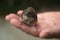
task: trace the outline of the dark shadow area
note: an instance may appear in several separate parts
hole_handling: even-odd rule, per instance
[[[16,13],[18,10],[23,10],[27,8],[28,7],[32,7],[38,12],[53,11],[60,11],[60,0],[1,0],[0,3],[0,16],[4,16],[3,17],[12,12]]]

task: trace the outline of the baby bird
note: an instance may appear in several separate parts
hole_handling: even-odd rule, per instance
[[[23,23],[27,24],[28,25],[32,25],[36,24],[37,20],[37,14],[33,8],[31,7],[29,7],[25,10],[24,10],[21,16],[21,17],[23,21]]]

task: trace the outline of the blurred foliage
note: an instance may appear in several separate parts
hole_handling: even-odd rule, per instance
[[[0,3],[0,16],[4,16],[12,12],[16,13],[17,11],[23,9],[23,10],[27,8],[27,7],[31,7],[35,8],[36,11],[40,11],[45,10],[43,11],[48,10],[60,10],[60,0],[1,0]]]

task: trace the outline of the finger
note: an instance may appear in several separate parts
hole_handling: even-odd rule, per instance
[[[36,36],[38,36],[38,33],[36,28],[35,27],[35,26],[30,27],[24,24],[18,19],[12,19],[10,23],[12,24],[23,31],[29,34]]]
[[[19,15],[20,17],[23,12],[23,10],[19,10],[17,13],[18,17]]]
[[[50,28],[52,29],[47,29],[41,32],[39,36],[39,37],[44,38],[60,38],[60,33],[58,29],[59,28]]]
[[[16,15],[12,13],[8,15],[5,17],[6,22],[7,21],[10,21],[12,19],[16,19],[20,18]]]
[[[41,31],[39,35],[40,38],[45,38],[48,34],[48,30],[43,30],[45,31]]]

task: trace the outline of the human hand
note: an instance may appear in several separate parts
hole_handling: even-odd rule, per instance
[[[5,19],[6,19],[6,21],[10,22],[12,24],[23,31],[34,36],[36,36],[42,38],[53,38],[51,37],[55,38],[59,38],[60,36],[60,12],[46,12],[38,14],[37,15],[38,19],[36,20],[38,20],[36,24],[37,25],[34,25],[30,27],[27,25],[25,25],[20,17],[23,11],[19,11],[18,10],[17,15],[12,13],[8,15],[7,15]]]

